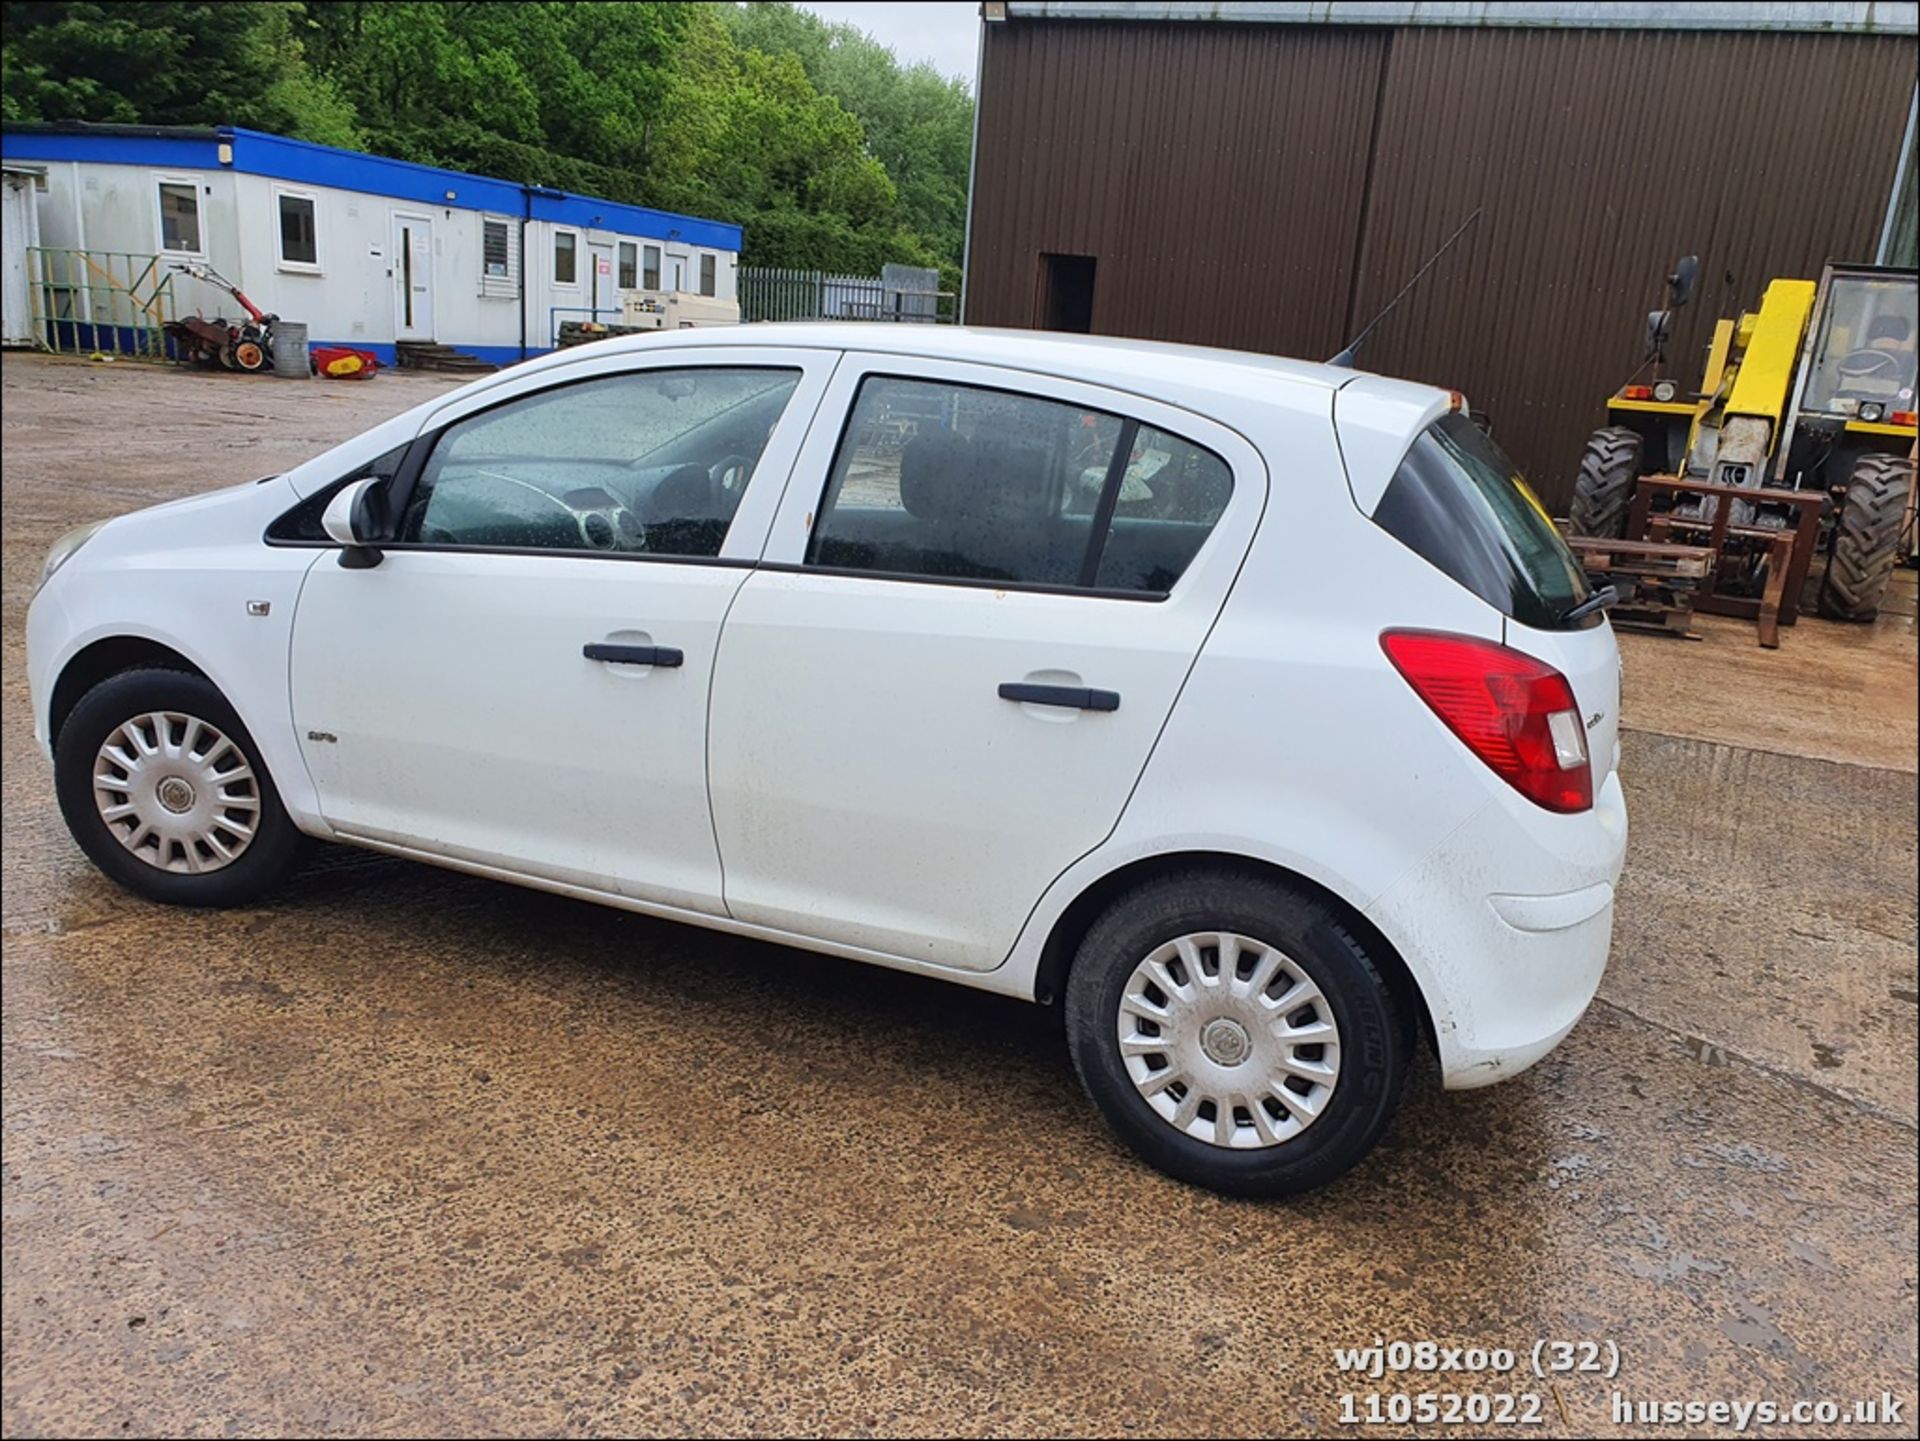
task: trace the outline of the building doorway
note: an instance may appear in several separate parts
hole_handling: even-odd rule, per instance
[[[1092,331],[1094,287],[1096,260],[1090,256],[1042,252],[1040,256],[1035,298],[1034,323],[1038,329],[1087,333]]]
[[[431,220],[422,216],[395,214],[391,274],[395,277],[396,339],[430,341],[434,339],[433,300],[433,241]]]
[[[611,244],[590,243],[591,269],[591,295],[592,319],[597,321],[603,308],[618,312],[618,300],[614,271],[614,252]]]

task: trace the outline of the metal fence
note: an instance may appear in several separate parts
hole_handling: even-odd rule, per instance
[[[880,277],[837,275],[820,271],[772,267],[741,266],[736,275],[742,321],[847,320],[933,324],[954,322],[958,316],[954,292],[938,289],[937,271],[889,265]]]
[[[157,255],[32,246],[27,251],[34,332],[39,342],[55,353],[100,353],[122,358],[164,361],[171,358],[164,327],[175,315],[174,277]]]

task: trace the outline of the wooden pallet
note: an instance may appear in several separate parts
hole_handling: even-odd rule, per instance
[[[1621,598],[1608,612],[1615,626],[1658,632],[1686,639],[1699,639],[1690,624],[1698,596],[1712,575],[1717,554],[1712,548],[1664,542],[1569,536],[1566,541],[1594,586],[1613,585]]]
[[[1761,596],[1722,593],[1731,569],[1720,565],[1700,586],[1695,602],[1698,611],[1754,619],[1760,645],[1777,648],[1780,628],[1796,623],[1799,601],[1820,534],[1820,515],[1829,498],[1824,491],[1737,487],[1664,475],[1640,476],[1629,511],[1627,534],[1657,542],[1702,541],[1718,556],[1726,554],[1731,541],[1749,553],[1764,548],[1767,579]],[[1790,516],[1787,530],[1733,523],[1740,506],[1723,502],[1764,503]],[[1654,511],[1653,502],[1662,495],[1678,506],[1683,497],[1701,497],[1706,515],[1684,516],[1673,510]]]

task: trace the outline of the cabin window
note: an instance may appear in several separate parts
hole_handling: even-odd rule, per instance
[[[162,251],[203,254],[198,209],[198,184],[186,181],[163,181],[158,184],[158,197]]]
[[[276,194],[279,259],[282,267],[318,270],[316,201],[312,196],[283,191]]]
[[[510,252],[510,234],[508,222],[487,219],[483,224],[483,276],[491,278],[505,278],[509,276]]]

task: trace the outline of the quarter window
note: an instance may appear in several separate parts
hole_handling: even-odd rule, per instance
[[[270,542],[293,542],[309,544],[331,544],[322,526],[324,513],[336,494],[347,485],[362,479],[374,479],[391,483],[410,446],[403,443],[349,474],[320,488],[272,522],[265,533]]]
[[[1185,570],[1222,515],[1233,488],[1230,472],[1220,457],[1192,443],[1148,426],[1138,427],[1120,481],[1110,529],[1100,557],[1095,584],[1101,589],[1166,592]]]
[[[285,193],[276,196],[280,260],[283,265],[317,268],[318,264],[315,202],[311,197]]]
[[[577,247],[577,238],[572,232],[556,231],[554,237],[554,284],[559,285],[572,285],[577,283],[576,253]]]
[[[637,282],[637,270],[636,247],[632,242],[620,242],[618,249],[618,286],[623,289],[635,289]]]
[[[829,480],[806,560],[812,566],[927,578],[1164,594],[1177,582],[1220,517],[1231,493],[1231,474],[1218,456],[1190,442],[1113,414],[1022,394],[897,377],[875,377],[863,382]]]
[[[483,276],[494,278],[506,278],[509,274],[510,252],[510,235],[508,223],[504,221],[487,220],[483,222]]]
[[[202,252],[198,211],[198,186],[192,183],[161,182],[158,187],[161,231],[161,248],[166,251],[198,254]]]
[[[748,480],[798,381],[795,370],[698,368],[621,375],[556,387],[455,423],[439,436],[414,487],[397,533],[401,543],[493,549],[530,549],[688,557],[717,556]]]

